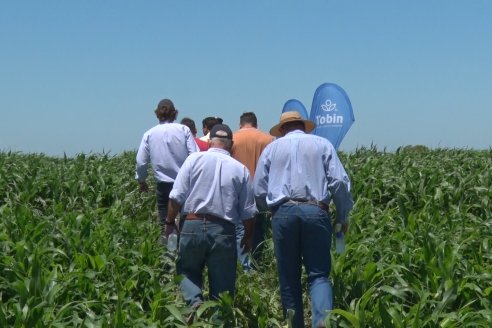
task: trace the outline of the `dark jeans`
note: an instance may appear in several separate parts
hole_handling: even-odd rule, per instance
[[[252,245],[252,255],[255,262],[260,262],[262,258],[265,247],[265,240],[267,231],[271,229],[271,225],[268,216],[270,212],[264,211],[256,213],[258,214],[255,217],[255,226]]]
[[[156,189],[156,200],[159,220],[162,230],[165,226],[165,221],[167,214],[168,209],[169,195],[173,187],[173,183],[161,182],[157,182]]]
[[[203,302],[203,275],[204,267],[207,266],[208,271],[209,293],[211,299],[217,299],[222,292],[228,292],[234,298],[235,286],[237,257],[236,244],[235,225],[229,221],[223,220],[212,221],[202,220],[185,220],[180,235],[179,250],[177,262],[177,274],[184,276],[180,286],[185,300],[187,304],[192,306]]]
[[[332,309],[333,300],[332,289],[329,279],[331,267],[331,258],[330,251],[332,239],[332,228],[328,213],[315,205],[298,203],[298,204],[284,203],[273,213],[272,222],[272,230],[280,284],[280,288],[284,317],[289,308],[295,311],[293,322],[293,328],[304,327],[304,321],[301,278],[302,270],[303,264],[307,274],[307,280],[310,294],[312,310],[312,321],[313,327],[324,320],[328,311]]]
[[[252,269],[257,269],[260,264],[265,246],[264,244],[265,240],[266,230],[269,229],[268,212],[260,212],[256,214],[253,235],[251,252],[246,254],[242,254],[242,250],[240,248],[240,243],[245,233],[244,228],[242,222],[238,222],[236,228],[236,233],[238,254],[238,258],[244,270],[248,271]],[[252,257],[253,261],[250,261]]]

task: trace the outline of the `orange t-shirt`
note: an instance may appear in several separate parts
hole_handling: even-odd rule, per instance
[[[271,135],[261,131],[256,128],[250,127],[252,128],[243,128],[233,133],[233,146],[231,152],[232,157],[239,161],[248,168],[251,178],[253,178],[255,173],[258,160],[262,152],[268,144],[272,142],[273,138]]]

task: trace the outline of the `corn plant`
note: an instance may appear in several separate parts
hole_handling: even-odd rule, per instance
[[[79,154],[73,157],[52,157],[41,154],[0,153],[0,327],[287,327],[290,320],[282,318],[276,266],[271,238],[267,238],[263,261],[257,271],[245,273],[239,265],[235,298],[225,295],[218,300],[208,300],[193,314],[184,302],[178,288],[180,277],[175,275],[174,262],[160,243],[153,192],[140,194],[134,179],[135,151],[118,154]],[[489,327],[492,320],[492,150],[440,149],[431,150],[424,147],[406,147],[394,153],[372,147],[339,154],[351,178],[354,203],[345,253],[331,255],[335,307],[326,318],[326,326],[349,327]],[[310,326],[310,304],[305,292],[306,326]]]

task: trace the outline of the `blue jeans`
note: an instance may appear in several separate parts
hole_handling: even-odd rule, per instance
[[[169,197],[169,195],[173,187],[173,183],[161,182],[157,182],[156,189],[156,200],[159,219],[161,225],[161,229],[165,227],[165,220],[167,216]]]
[[[314,328],[325,319],[328,311],[332,309],[333,301],[333,295],[329,276],[331,268],[331,258],[330,251],[332,239],[332,228],[328,213],[315,205],[285,203],[272,213],[272,232],[280,284],[280,288],[284,317],[288,309],[293,309],[295,313],[293,321],[293,328],[304,327],[304,320],[301,278],[303,263],[307,274],[307,280],[310,294],[312,310],[312,324]]]
[[[251,261],[250,254],[249,252],[243,254],[243,251],[240,245],[245,233],[245,230],[242,222],[238,222],[236,225],[235,229],[236,235],[236,243],[238,260],[240,263],[244,271],[249,271],[252,269],[252,265]]]
[[[261,261],[263,253],[264,247],[265,237],[265,233],[269,223],[268,221],[267,212],[263,211],[256,214],[255,218],[255,222],[253,236],[251,252],[243,255],[240,247],[240,243],[244,235],[244,227],[241,221],[236,225],[236,233],[238,254],[238,258],[240,263],[245,271],[249,271],[256,268],[257,264]],[[254,262],[251,260],[253,258]]]
[[[179,250],[176,267],[178,275],[183,275],[183,279],[180,286],[184,298],[187,304],[192,306],[203,302],[203,271],[206,265],[208,270],[209,294],[211,299],[217,299],[222,292],[228,292],[234,298],[235,287],[237,255],[236,250],[236,244],[235,225],[229,221],[223,220],[212,221],[202,220],[185,220],[180,235]]]
[[[255,226],[252,245],[252,256],[256,262],[260,262],[262,259],[265,247],[265,239],[266,233],[269,229],[270,224],[268,215],[268,211],[261,211],[256,214],[255,219]]]

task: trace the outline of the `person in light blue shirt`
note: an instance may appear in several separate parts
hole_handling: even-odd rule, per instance
[[[337,155],[333,146],[327,139],[306,133],[313,130],[315,126],[314,122],[303,119],[297,111],[283,112],[278,124],[271,128],[270,133],[278,138],[266,147],[260,157],[255,174],[253,186],[257,203],[268,207],[272,212],[272,232],[278,271],[282,304],[285,317],[288,309],[294,310],[293,327],[304,327],[301,275],[303,263],[306,270],[312,309],[312,327],[325,327],[324,319],[333,306],[333,297],[329,276],[331,268],[331,256],[332,224],[328,211],[330,201],[334,202],[336,209],[335,223],[341,223],[343,232],[347,232],[349,221],[348,216],[353,204],[350,188],[350,182],[345,170]]]
[[[246,232],[240,244],[246,253],[251,249],[254,218],[257,211],[248,170],[245,166],[230,156],[230,151],[232,144],[232,132],[227,125],[217,124],[210,130],[209,151],[191,154],[184,162],[177,176],[169,197],[169,207],[166,222],[166,237],[176,230],[175,219],[180,212],[184,220],[181,227],[176,268],[177,274],[182,275],[181,288],[185,301],[194,308],[203,302],[202,288],[204,267],[207,266],[210,298],[217,299],[222,292],[228,292],[233,298],[235,290],[237,252],[235,226],[242,223]]]
[[[155,112],[156,116],[159,120],[159,124],[145,132],[142,138],[136,157],[136,178],[139,184],[140,191],[144,192],[148,191],[148,185],[146,181],[148,174],[148,165],[151,164],[156,182],[156,188],[157,206],[162,236],[164,233],[164,221],[166,217],[169,195],[178,172],[185,159],[192,153],[199,151],[192,134],[188,127],[175,122],[178,112],[175,108],[173,102],[168,99],[164,99],[159,102]]]

